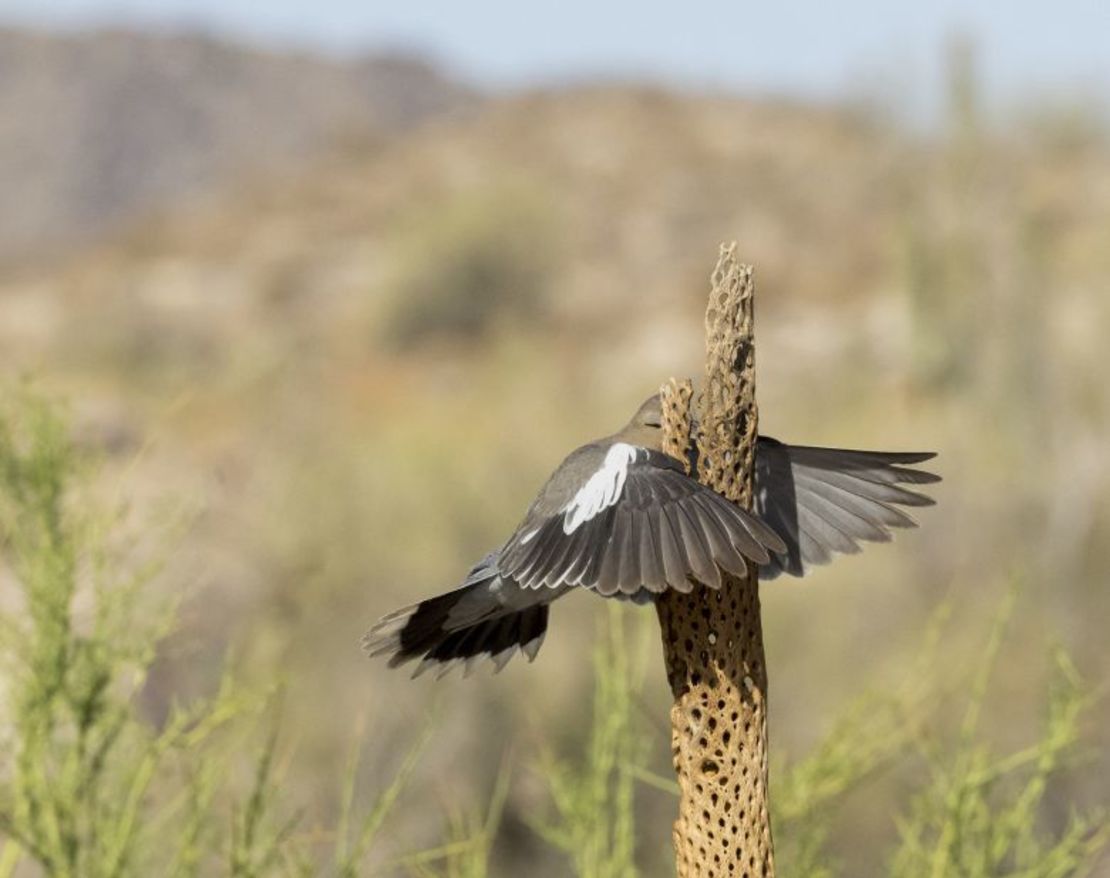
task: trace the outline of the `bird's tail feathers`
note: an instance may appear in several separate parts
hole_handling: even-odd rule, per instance
[[[509,610],[499,601],[491,588],[492,577],[477,577],[472,573],[465,586],[396,611],[384,617],[363,636],[362,647],[370,656],[387,655],[389,667],[394,667],[416,659],[422,659],[413,677],[435,668],[438,676],[443,676],[457,665],[464,664],[467,675],[482,659],[490,658],[498,672],[519,650],[533,660],[542,644],[548,623],[548,605],[543,603],[517,610]]]

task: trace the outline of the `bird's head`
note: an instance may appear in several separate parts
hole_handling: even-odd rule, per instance
[[[624,442],[655,450],[661,450],[663,442],[662,421],[662,409],[660,396],[655,394],[643,402],[631,419],[614,438]]]
[[[655,394],[643,402],[628,425],[660,430],[662,426],[662,411],[661,398],[659,394]]]

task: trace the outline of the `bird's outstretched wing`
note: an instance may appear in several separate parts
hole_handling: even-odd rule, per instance
[[[371,655],[388,654],[391,666],[422,658],[416,673],[435,667],[441,675],[460,663],[469,671],[478,660],[488,656],[499,670],[518,650],[534,659],[548,624],[548,604],[578,585],[603,595],[646,603],[667,588],[690,591],[692,578],[716,587],[722,583],[721,570],[743,576],[749,562],[759,563],[762,580],[785,572],[801,576],[809,565],[826,563],[834,552],[857,552],[859,540],[889,541],[889,528],[915,524],[898,506],[927,506],[934,501],[901,485],[934,483],[938,476],[909,467],[934,457],[928,453],[881,453],[785,445],[762,436],[757,446],[754,507],[758,518],[686,476],[678,462],[664,454],[628,444],[583,446],[567,460],[572,476],[549,480],[511,540],[476,565],[459,588],[387,615],[368,632],[362,644]]]
[[[692,588],[691,578],[715,587],[721,585],[721,570],[743,576],[749,562],[770,563],[774,552],[788,552],[786,543],[762,521],[684,474],[680,463],[660,452],[617,442],[593,458],[596,467],[583,473],[576,491],[545,508],[536,506],[503,548],[498,563],[500,573],[527,589],[581,586],[605,596],[641,596],[644,589],[654,594],[670,588],[685,592]]]
[[[783,538],[787,550],[772,553],[769,562],[760,567],[760,579],[769,580],[784,572],[801,577],[810,566],[827,563],[833,554],[860,552],[859,541],[890,541],[890,528],[916,527],[914,520],[898,507],[932,506],[933,499],[902,486],[939,482],[938,475],[909,467],[935,457],[928,452],[874,452],[787,445],[761,435],[757,444],[754,512]]]

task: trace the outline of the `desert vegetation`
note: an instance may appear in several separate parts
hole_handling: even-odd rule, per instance
[[[557,755],[545,741],[527,755],[506,744],[487,809],[453,814],[442,844],[373,864],[374,842],[398,810],[427,807],[407,785],[422,756],[438,736],[435,721],[426,721],[385,787],[371,791],[357,789],[359,761],[370,740],[360,729],[337,781],[335,826],[311,826],[282,781],[297,749],[281,740],[281,693],[237,683],[230,659],[214,694],[175,703],[159,718],[145,711],[141,696],[160,646],[177,625],[171,601],[149,601],[153,576],[149,541],[126,538],[120,514],[91,498],[62,421],[41,401],[24,393],[7,398],[0,426],[0,471],[4,497],[0,534],[19,601],[3,615],[2,653],[10,725],[5,743],[12,762],[0,788],[0,829],[6,837],[0,863],[9,876],[32,864],[47,874],[61,876],[330,874],[352,876],[389,870],[419,875],[486,876],[513,772],[526,771],[540,780],[546,804],[521,816],[538,840],[564,856],[572,873],[587,878],[633,876],[651,845],[662,861],[665,842],[637,825],[637,800],[646,795],[675,796],[678,787],[649,765],[654,742],[641,699],[652,622],[611,605],[598,631],[593,663],[593,696],[580,749]],[[833,813],[843,798],[878,772],[904,770],[911,779],[897,798],[899,843],[886,854],[886,875],[950,875],[1047,877],[1087,875],[1110,837],[1110,818],[1098,811],[1072,812],[1057,826],[1049,818],[1045,800],[1058,775],[1074,767],[1081,750],[1081,725],[1092,706],[1092,692],[1064,651],[1053,653],[1040,734],[1004,753],[982,739],[979,727],[1018,594],[1014,589],[998,611],[977,668],[941,683],[936,672],[952,613],[939,612],[915,661],[898,688],[866,694],[843,713],[808,756],[780,769],[775,814],[785,874],[808,876],[844,874],[827,849]]]
[[[1058,102],[989,113],[979,102],[973,71],[954,62],[948,119],[922,133],[879,106],[818,107],[613,85],[493,98],[463,117],[437,116],[392,138],[348,141],[292,171],[223,188],[203,201],[167,208],[95,243],[0,267],[0,340],[5,360],[0,459],[0,875],[668,875],[673,802],[665,717],[668,700],[654,618],[583,598],[555,608],[552,630],[535,665],[513,662],[502,674],[413,681],[362,658],[357,639],[379,613],[450,584],[512,526],[540,482],[569,447],[609,429],[662,378],[699,371],[706,266],[721,238],[738,238],[742,258],[757,264],[760,410],[764,431],[800,443],[936,449],[945,480],[913,536],[763,590],[772,734],[772,794],[780,875],[1073,876],[1105,874],[1110,709],[1106,703],[1110,480],[1106,451],[1110,140],[1098,110]]]

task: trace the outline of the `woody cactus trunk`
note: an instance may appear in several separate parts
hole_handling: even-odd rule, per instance
[[[672,828],[678,878],[766,878],[775,874],[769,810],[767,742],[767,676],[761,625],[757,567],[750,565],[746,577],[725,576],[719,591],[697,582],[689,593],[668,592],[657,601],[667,672],[674,699],[671,716],[673,762],[680,789],[679,815]],[[757,422],[754,373],[753,286],[751,267],[736,262],[734,244],[723,246],[715,269],[706,317],[707,362],[696,435],[691,436],[691,383],[673,379],[662,388],[665,451],[689,464],[688,449],[696,442],[699,481],[736,503],[751,509]]]

